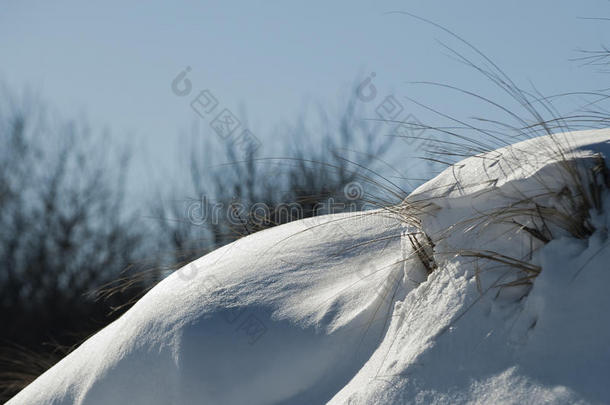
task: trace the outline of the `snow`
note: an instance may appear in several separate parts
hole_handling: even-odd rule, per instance
[[[557,193],[574,178],[565,169],[565,159],[577,159],[585,169],[594,165],[596,152],[610,158],[610,130],[598,130],[530,140],[458,163],[413,192],[399,209],[324,216],[287,224],[250,235],[194,261],[162,281],[119,319],[96,334],[13,398],[8,404],[277,404],[536,403],[604,403],[610,398],[610,305],[607,236],[609,195],[604,198],[604,209],[590,214],[595,230],[586,238],[576,238],[557,224],[548,224],[553,239],[544,245],[507,218],[526,226],[535,226],[537,221],[517,210],[535,203],[565,211],[565,203]],[[515,268],[458,252],[495,252],[542,269],[531,286],[497,287],[523,276]],[[414,234],[425,246],[424,231],[435,245],[426,247],[437,267],[429,276],[407,237]],[[500,209],[509,216],[492,215]],[[556,153],[561,144],[564,158]]]

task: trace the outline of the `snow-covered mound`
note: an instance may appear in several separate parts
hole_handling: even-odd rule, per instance
[[[534,139],[462,161],[415,191],[398,207],[360,213],[324,216],[296,222],[256,233],[215,251],[180,269],[155,287],[121,318],[99,332],[13,398],[8,404],[323,404],[492,403],[602,403],[610,401],[610,273],[608,177],[603,158],[610,159],[610,130],[603,130]]]

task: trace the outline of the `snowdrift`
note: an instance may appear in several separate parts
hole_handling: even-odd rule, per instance
[[[248,236],[194,261],[162,281],[119,319],[96,334],[14,397],[8,404],[269,404],[548,403],[602,403],[610,401],[610,275],[608,171],[605,162],[610,160],[610,130],[595,130],[533,139],[459,162],[413,192],[400,206],[374,211],[318,217],[287,224]]]

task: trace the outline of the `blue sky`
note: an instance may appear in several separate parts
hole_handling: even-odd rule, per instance
[[[66,118],[85,116],[93,127],[110,129],[118,140],[128,139],[134,148],[135,174],[165,180],[182,172],[180,134],[188,130],[197,118],[185,100],[171,93],[171,80],[188,65],[192,69],[189,75],[195,89],[210,89],[224,106],[236,112],[245,107],[250,127],[270,152],[275,140],[269,135],[277,125],[294,119],[309,100],[332,106],[357,78],[375,72],[375,83],[380,93],[411,97],[457,114],[471,115],[470,106],[448,95],[409,82],[427,80],[448,83],[472,90],[486,86],[481,77],[452,60],[438,42],[448,40],[447,34],[407,16],[387,13],[391,11],[407,11],[435,21],[473,42],[519,82],[532,82],[544,94],[604,87],[605,76],[571,61],[578,48],[595,48],[610,41],[608,22],[585,20],[578,17],[610,17],[610,2],[598,0],[568,1],[525,1],[497,2],[468,0],[457,2],[423,1],[264,2],[196,1],[150,2],[3,1],[0,13],[0,79],[17,92],[27,86],[35,90]]]

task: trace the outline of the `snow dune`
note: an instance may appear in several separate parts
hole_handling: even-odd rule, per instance
[[[412,193],[399,209],[325,216],[291,223],[248,236],[196,260],[162,281],[117,321],[100,331],[18,394],[8,404],[276,404],[535,403],[602,403],[610,401],[610,293],[610,249],[606,249],[610,222],[607,191],[603,191],[603,209],[590,210],[590,236],[575,237],[555,223],[543,224],[521,208],[539,205],[565,211],[564,188],[572,180],[564,162],[577,160],[583,171],[593,167],[600,154],[610,160],[610,130],[598,130],[530,140],[458,163]],[[431,264],[425,266],[413,246],[413,238],[421,244]],[[536,226],[552,237],[543,243],[532,235]],[[523,282],[527,271],[539,271],[531,286]],[[554,154],[558,141],[567,155]]]

